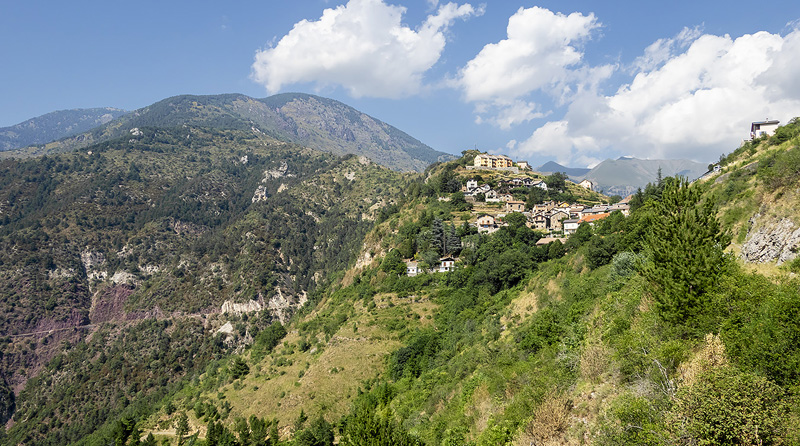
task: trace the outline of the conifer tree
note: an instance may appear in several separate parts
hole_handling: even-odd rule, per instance
[[[667,322],[678,325],[691,325],[704,310],[705,304],[703,297],[706,292],[711,290],[723,271],[725,264],[724,249],[730,241],[730,236],[722,231],[713,209],[713,203],[708,200],[701,202],[701,189],[691,186],[684,177],[674,181],[666,181],[661,200],[653,202],[655,218],[646,239],[654,260],[642,267],[642,273],[656,288],[655,299],[660,316]]]
[[[453,223],[448,226],[446,238],[446,253],[449,254],[457,255],[460,251],[462,247],[461,240]]]
[[[431,248],[437,251],[441,255],[445,255],[446,243],[446,234],[445,227],[443,222],[439,217],[433,220],[431,227]]]

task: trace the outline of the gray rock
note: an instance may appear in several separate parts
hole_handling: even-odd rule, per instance
[[[741,257],[745,261],[753,263],[762,263],[777,260],[778,265],[794,259],[797,255],[798,246],[800,246],[800,229],[789,218],[784,218],[779,221],[765,224],[754,231],[751,230],[742,248]]]

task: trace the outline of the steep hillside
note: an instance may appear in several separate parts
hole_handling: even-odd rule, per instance
[[[280,140],[339,155],[354,154],[367,157],[377,163],[399,171],[421,171],[432,162],[451,158],[451,156],[434,150],[399,130],[337,101],[305,94],[284,94],[262,99],[255,99],[239,94],[195,96],[188,95],[172,97],[135,111],[98,129],[69,138],[17,152],[16,156],[28,156],[67,151],[125,136],[131,129],[142,127],[169,128],[184,125],[231,129],[248,130],[252,127]]]
[[[329,444],[335,436],[339,444],[396,444],[551,445],[732,444],[798,444],[800,408],[792,395],[800,380],[797,316],[800,306],[794,259],[764,277],[726,252],[731,230],[754,216],[746,203],[754,195],[770,209],[782,208],[799,181],[794,163],[800,138],[775,145],[762,141],[731,158],[725,178],[691,184],[667,177],[644,188],[630,218],[617,213],[593,226],[584,225],[567,242],[536,246],[540,236],[513,217],[494,234],[476,234],[459,200],[443,201],[460,165],[439,165],[427,173],[425,181],[409,185],[404,204],[392,210],[366,237],[360,260],[342,285],[323,291],[320,302],[288,324],[288,334],[269,351],[256,345],[211,369],[147,418],[139,419],[138,427],[172,441],[177,432],[165,430],[184,415],[164,407],[186,408],[188,431],[219,445],[224,437],[245,445],[243,425],[271,444]],[[423,265],[447,253],[460,259],[455,271],[407,277],[403,259],[412,256]],[[751,155],[763,158],[759,168],[742,188],[729,180],[747,173]],[[719,196],[729,187],[739,203]],[[252,429],[266,423],[272,430]]]
[[[0,128],[0,151],[7,151],[45,143],[84,132],[107,123],[127,113],[124,109],[106,108],[78,109],[57,111],[40,116],[9,127]]]
[[[713,191],[715,200],[721,207],[721,219],[733,235],[732,249],[744,262],[754,265],[783,265],[792,263],[800,249],[800,216],[796,204],[799,200],[797,184],[800,179],[800,157],[798,137],[800,133],[800,123],[794,119],[770,138],[762,138],[746,143],[736,150],[721,158],[721,169],[700,179]],[[798,273],[800,263],[790,267]]]
[[[265,308],[261,324],[288,319],[301,304],[314,297],[314,290],[332,280],[337,272],[353,262],[362,239],[382,209],[400,197],[405,177],[355,155],[342,158],[274,140],[257,131],[222,130],[184,126],[172,129],[142,127],[125,137],[89,147],[87,151],[56,155],[23,161],[7,160],[0,164],[0,333],[0,377],[0,413],[6,418],[16,406],[15,432],[23,432],[24,443],[66,444],[96,429],[95,423],[61,429],[74,414],[95,408],[97,424],[125,407],[124,401],[145,401],[169,391],[169,384],[200,368],[227,347],[212,336],[224,321],[211,323],[209,317],[224,309],[232,314]],[[163,344],[139,345],[155,330],[165,330]],[[101,394],[80,380],[89,378],[107,383]],[[36,435],[29,429],[44,422],[52,427],[46,436]],[[135,355],[157,346],[146,364]],[[104,358],[93,371],[89,360],[102,353]],[[42,372],[50,374],[46,381],[28,380]],[[10,388],[18,395],[16,402],[5,397]],[[57,381],[72,390],[53,384],[53,373],[62,376]],[[56,397],[66,391],[78,393],[72,397]],[[94,395],[106,395],[106,400],[95,400]]]

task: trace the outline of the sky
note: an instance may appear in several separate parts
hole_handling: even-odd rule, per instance
[[[457,154],[469,148],[505,155],[537,165],[553,160],[570,167],[590,167],[607,158],[691,159],[707,164],[734,150],[749,133],[750,123],[773,118],[785,123],[800,113],[800,2],[685,1],[659,2],[628,1],[452,2],[429,0],[188,1],[184,0],[127,2],[83,0],[73,2],[0,0],[0,128],[54,111],[75,108],[112,107],[134,110],[178,94],[240,93],[259,98],[282,92],[306,92],[336,99],[401,129],[437,150]]]

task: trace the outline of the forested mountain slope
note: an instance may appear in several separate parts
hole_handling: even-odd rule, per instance
[[[96,129],[40,146],[14,152],[14,156],[27,156],[68,151],[109,140],[124,137],[134,128],[147,127],[170,128],[186,125],[207,128],[248,130],[255,128],[281,141],[295,143],[314,149],[339,155],[355,154],[367,157],[377,163],[401,171],[421,171],[432,162],[451,159],[450,155],[436,151],[407,134],[338,101],[306,94],[288,93],[257,100],[241,94],[203,96],[185,95],[168,98],[133,112]]]
[[[353,155],[343,158],[281,142],[253,130],[223,130],[183,126],[171,129],[143,127],[123,138],[92,146],[88,150],[21,161],[7,160],[0,164],[0,348],[0,395],[2,422],[17,408],[13,432],[24,432],[15,442],[64,444],[78,440],[127,405],[163,395],[169,385],[250,336],[244,326],[226,343],[212,336],[220,323],[210,321],[227,301],[230,313],[268,307],[258,325],[289,318],[304,301],[315,299],[314,290],[332,280],[336,273],[354,261],[363,237],[384,207],[400,197],[406,177]],[[49,426],[45,436],[36,430],[39,425]],[[91,422],[76,422],[92,413]],[[43,372],[41,381],[28,381]],[[14,402],[9,389],[20,395]]]
[[[367,236],[364,250],[379,253],[379,258],[350,272],[342,286],[327,290],[321,303],[289,324],[289,332],[271,353],[258,344],[210,370],[172,399],[173,414],[161,409],[137,424],[146,432],[156,431],[187,415],[187,432],[206,439],[207,444],[252,444],[251,434],[271,444],[348,444],[602,444],[798,444],[798,409],[794,392],[798,383],[800,301],[797,259],[769,267],[765,276],[740,259],[737,239],[747,240],[758,224],[742,229],[741,224],[761,218],[758,210],[788,208],[797,185],[799,138],[780,136],[749,145],[728,156],[721,175],[692,184],[671,177],[650,185],[635,197],[632,216],[613,215],[595,226],[584,226],[564,244],[535,245],[540,236],[515,218],[508,218],[509,225],[490,235],[477,235],[463,222],[470,218],[457,200],[437,200],[459,167],[447,164],[429,172],[426,183],[412,183],[401,206]],[[440,255],[449,253],[440,232],[460,238],[460,267],[452,272],[406,277],[402,258],[432,250]],[[787,211],[785,218],[796,221],[797,211]],[[783,133],[797,134],[795,125]]]
[[[33,118],[12,126],[0,128],[0,151],[4,151],[27,147],[31,145],[42,144],[86,131],[104,124],[127,113],[123,110],[107,107],[105,108],[79,109],[65,110],[48,113],[39,117]]]

